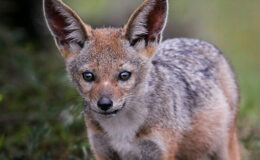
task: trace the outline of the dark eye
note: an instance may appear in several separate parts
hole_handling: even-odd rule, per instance
[[[119,80],[124,81],[126,81],[130,79],[131,75],[131,73],[126,71],[122,72],[119,74]]]
[[[83,79],[88,82],[93,82],[95,79],[94,75],[92,74],[94,73],[88,72],[84,72],[83,74],[82,72]]]

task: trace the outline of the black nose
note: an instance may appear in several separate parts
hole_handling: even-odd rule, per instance
[[[98,106],[101,110],[106,111],[109,109],[113,106],[113,102],[108,98],[102,97],[102,99],[101,97],[97,103]]]

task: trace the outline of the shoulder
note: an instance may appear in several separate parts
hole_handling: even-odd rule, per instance
[[[194,50],[199,49],[205,51],[209,51],[213,52],[220,53],[220,51],[216,46],[211,43],[201,40],[197,39],[185,38],[176,38],[174,39],[170,39],[166,40],[160,44],[158,49],[172,49],[177,51],[180,50],[187,49],[185,50],[192,49]]]
[[[185,62],[190,61],[191,64],[193,60],[195,64],[199,61],[205,61],[205,60],[213,62],[217,62],[220,56],[221,58],[222,56],[221,51],[214,45],[208,42],[201,40],[197,39],[181,38],[177,38],[175,39],[169,39],[161,43],[157,49],[154,59],[159,60],[165,61],[166,60],[173,60],[171,63],[175,63],[174,60],[178,61],[181,61],[182,64],[185,60]]]

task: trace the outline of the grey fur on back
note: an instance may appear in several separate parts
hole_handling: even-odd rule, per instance
[[[153,107],[156,112],[155,115],[160,116],[172,117],[176,120],[176,127],[181,126],[189,126],[177,123],[189,123],[193,117],[193,113],[206,107],[213,107],[209,105],[216,100],[215,94],[222,91],[221,85],[219,81],[220,66],[224,62],[228,67],[230,74],[234,76],[228,63],[220,51],[213,45],[204,41],[195,39],[179,38],[167,40],[160,44],[152,60],[153,66],[150,73],[148,92],[146,99],[149,107]],[[234,93],[234,101],[237,101],[238,97],[237,93]],[[169,112],[168,104],[173,109]]]

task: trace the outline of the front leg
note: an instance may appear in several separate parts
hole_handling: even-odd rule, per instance
[[[174,160],[175,158],[175,151],[177,151],[172,148],[174,147],[168,144],[170,143],[159,142],[155,142],[154,139],[148,140],[150,139],[141,139],[143,140],[139,140],[137,144],[137,148],[138,152],[134,152],[126,154],[122,159],[123,160],[163,160]]]
[[[157,144],[150,140],[140,140],[136,143],[132,144],[133,149],[132,150],[122,154],[121,152],[120,155],[120,156],[122,160],[160,160],[160,159],[162,152]]]
[[[138,143],[139,151],[140,149],[141,160],[157,160],[161,159],[163,153],[162,150],[157,144],[150,140],[142,140]]]
[[[110,145],[107,140],[103,135],[97,134],[93,136],[92,150],[93,149],[95,156],[97,160],[174,160],[174,151],[168,150],[171,148],[166,148],[167,144],[159,145],[152,140],[146,139],[140,140],[136,143],[136,147],[134,150],[124,154],[120,153],[117,153]]]
[[[118,154],[117,154],[115,150],[113,150],[113,149],[108,142],[107,138],[104,135],[100,134],[95,134],[90,138],[92,149],[94,153],[96,160],[120,160],[120,158]]]

